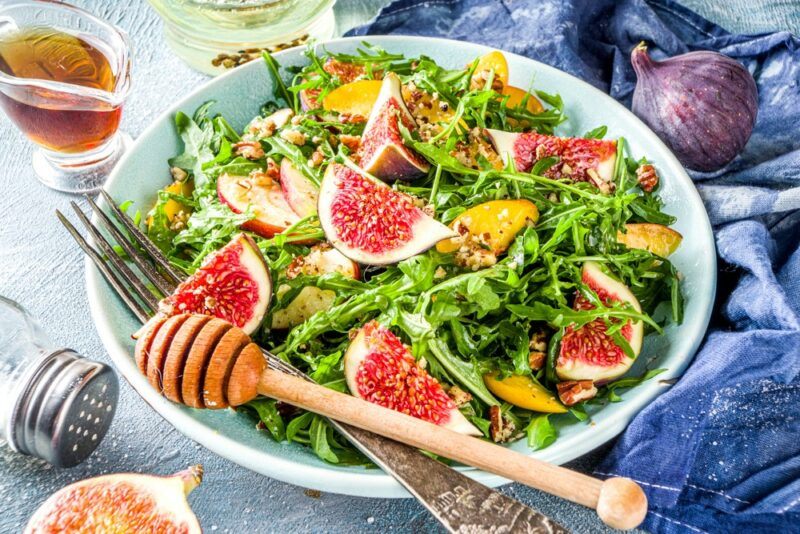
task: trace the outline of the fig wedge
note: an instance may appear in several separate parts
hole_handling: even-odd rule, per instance
[[[376,101],[373,107],[363,133],[359,153],[361,160],[361,167],[367,172],[385,181],[410,180],[427,172],[430,167],[427,161],[404,145],[400,130],[400,124],[409,129],[415,128],[415,123],[403,100],[400,79],[393,73],[388,73],[384,78]]]
[[[373,403],[413,416],[467,435],[482,436],[481,432],[467,420],[444,390],[441,384],[419,365],[408,348],[388,329],[374,320],[361,328],[344,355],[345,375],[351,394]]]
[[[443,239],[458,236],[455,232],[422,211],[410,196],[395,190],[382,182],[343,165],[332,163],[328,168],[321,184],[318,212],[320,223],[326,237],[336,249],[351,260],[368,265],[383,265],[395,263],[425,251]]]

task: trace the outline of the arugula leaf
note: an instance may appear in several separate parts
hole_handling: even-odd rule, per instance
[[[527,441],[528,446],[533,450],[539,450],[549,446],[557,439],[557,432],[550,422],[549,419],[550,414],[544,414],[539,416],[532,418],[526,429]]]

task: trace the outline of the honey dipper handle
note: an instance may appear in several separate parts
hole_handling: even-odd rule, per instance
[[[523,455],[514,451],[482,440],[467,436],[427,422],[268,368],[262,374],[258,386],[258,393],[330,418],[507,478],[596,510],[601,520],[613,528],[630,529],[639,525],[647,512],[647,500],[641,488],[630,479],[614,478],[605,481]]]

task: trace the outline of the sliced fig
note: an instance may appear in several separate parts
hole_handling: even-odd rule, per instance
[[[163,300],[160,305],[160,312],[169,316],[187,313],[198,313],[221,318],[240,328],[249,334],[255,331],[264,317],[272,295],[272,286],[269,270],[259,249],[253,239],[245,234],[238,234],[227,245],[208,256],[196,272],[177,287],[173,294]]]
[[[535,132],[519,133],[504,132],[499,130],[487,129],[486,131],[498,153],[503,157],[511,156],[518,171],[529,172],[537,161],[550,157],[558,157],[559,161],[544,172],[544,176],[557,179],[561,178],[592,183],[606,193],[613,189],[613,175],[616,158],[616,141],[592,139],[562,137],[540,134]]]
[[[395,73],[388,73],[384,78],[376,101],[373,107],[363,133],[360,149],[361,167],[367,172],[383,180],[392,181],[398,179],[409,180],[426,173],[430,167],[427,161],[404,145],[400,130],[400,123],[410,130],[415,127],[414,119],[408,110],[403,99],[401,82]]]
[[[634,360],[626,355],[624,351],[607,332],[607,324],[601,319],[597,319],[577,329],[570,326],[565,329],[556,363],[556,373],[561,380],[590,380],[600,383],[617,378],[627,372]],[[610,303],[614,301],[628,303],[637,311],[642,311],[639,302],[626,286],[603,272],[595,262],[585,262],[582,269],[582,282],[595,292],[603,302]],[[634,354],[638,355],[641,350],[643,338],[643,323],[628,321],[622,328],[620,332],[627,341]],[[594,307],[585,297],[577,295],[573,307],[579,310],[590,309]]]
[[[287,269],[287,277],[291,279],[299,275],[318,276],[336,272],[346,277],[357,279],[361,273],[358,265],[328,245],[324,244],[313,247],[309,255],[297,257]],[[299,293],[287,306],[274,312],[272,316],[272,329],[286,329],[300,324],[316,313],[326,310],[332,306],[336,296],[335,292],[314,286],[306,286]],[[289,290],[290,286],[283,285],[277,289],[278,298]]]
[[[362,327],[347,349],[344,358],[345,374],[348,386],[353,395],[368,401],[468,435],[482,436],[481,432],[464,417],[438,381],[427,373],[414,358],[409,349],[393,333],[375,320]]]
[[[245,213],[250,209],[255,217],[241,225],[241,229],[256,233],[264,237],[270,237],[282,232],[301,219],[287,201],[280,184],[272,179],[264,173],[256,172],[247,176],[233,175],[225,173],[220,175],[217,182],[217,191],[220,202],[226,205],[235,213]]]
[[[331,163],[328,168],[321,184],[318,212],[321,226],[327,238],[335,248],[351,260],[368,265],[384,265],[394,263],[423,252],[441,240],[458,236],[453,230],[435,220],[416,205],[411,197],[392,188],[380,181],[342,165]]]
[[[303,218],[316,213],[319,193],[317,186],[300,171],[294,165],[288,158],[284,158],[281,163],[280,172],[280,183],[287,203],[297,216]]]
[[[185,497],[202,482],[203,466],[197,465],[168,477],[129,473],[106,475],[80,481],[64,487],[52,495],[38,508],[29,521],[25,529],[25,534],[60,532],[178,532],[189,534],[203,532]]]

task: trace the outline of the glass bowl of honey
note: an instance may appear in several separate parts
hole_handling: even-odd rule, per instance
[[[51,188],[72,193],[92,192],[99,189],[123,151],[128,139],[118,131],[123,104],[130,88],[129,46],[126,37],[121,31],[84,11],[62,3],[48,0],[14,0],[0,4],[0,107],[14,124],[38,147],[33,156],[33,167],[40,181]]]
[[[262,50],[272,52],[302,44],[310,39],[325,40],[333,36],[335,29],[334,0],[148,0],[164,21],[164,37],[175,53],[195,69],[210,74],[217,74],[260,56]]]

